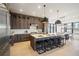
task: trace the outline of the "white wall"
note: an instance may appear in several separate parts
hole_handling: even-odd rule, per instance
[[[60,19],[62,23],[66,23],[75,22],[79,22],[79,11],[77,10],[74,11],[69,13],[60,17],[59,19],[58,17],[59,21]],[[53,15],[52,17],[48,17],[49,19],[49,23],[56,23],[54,22],[58,19],[57,18],[55,19],[53,19]],[[65,16],[65,17],[64,18],[64,16]]]

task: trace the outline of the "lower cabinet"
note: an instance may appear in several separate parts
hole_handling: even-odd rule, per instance
[[[11,43],[12,45],[17,42],[28,41],[30,36],[29,34],[16,34],[13,36],[11,36]]]

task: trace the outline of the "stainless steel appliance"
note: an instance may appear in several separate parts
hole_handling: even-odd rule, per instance
[[[0,55],[4,55],[5,52],[7,52],[5,51],[9,49],[9,45],[10,37],[10,30],[9,19],[9,15],[8,10],[0,5]]]

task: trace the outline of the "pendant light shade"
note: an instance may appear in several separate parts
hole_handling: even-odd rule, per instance
[[[43,21],[48,22],[48,18],[46,17],[44,17]]]

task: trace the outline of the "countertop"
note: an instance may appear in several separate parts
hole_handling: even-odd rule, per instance
[[[45,37],[56,36],[54,35],[50,34],[52,35],[46,34],[31,34],[31,36],[33,36],[35,38],[41,38]]]
[[[31,36],[33,36],[35,38],[41,38],[54,36],[64,36],[64,34],[58,33],[60,34],[56,33],[58,34],[54,33],[51,33],[47,34],[31,34]]]

